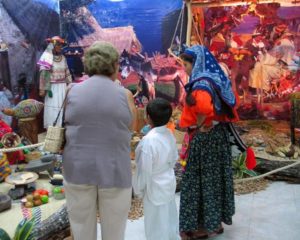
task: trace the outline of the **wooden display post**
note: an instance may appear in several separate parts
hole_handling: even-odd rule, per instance
[[[300,128],[300,97],[299,93],[291,97],[291,119],[290,123],[291,129],[291,140],[292,144],[295,144],[296,142],[295,130],[296,128]]]
[[[193,20],[192,5],[191,0],[186,0],[186,4],[188,16],[187,30],[186,43],[187,46],[190,46],[191,41],[191,37],[192,31]]]

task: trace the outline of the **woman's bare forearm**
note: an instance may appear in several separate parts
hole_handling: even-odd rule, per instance
[[[132,116],[132,123],[130,129],[130,130],[134,130],[136,129],[137,121],[137,111],[134,103],[134,99],[132,94],[128,89],[127,91],[127,96],[129,108],[131,112]]]

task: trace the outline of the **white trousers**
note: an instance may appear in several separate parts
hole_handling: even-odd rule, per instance
[[[115,188],[111,189],[101,189],[96,186],[90,185],[76,185],[64,182],[65,188],[67,206],[70,222],[73,238],[75,240],[97,240],[97,210],[99,209],[100,216],[102,240],[124,240],[126,225],[131,204],[132,189],[119,189]]]
[[[175,198],[170,203],[156,206],[145,196],[144,199],[144,210],[145,226],[146,240],[180,240],[179,231],[179,223]]]

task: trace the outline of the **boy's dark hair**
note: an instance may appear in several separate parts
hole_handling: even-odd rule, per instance
[[[151,120],[154,126],[154,127],[158,127],[166,125],[169,122],[172,115],[172,107],[170,103],[166,100],[161,98],[157,98],[151,101],[150,101],[146,108],[146,112],[149,117]]]

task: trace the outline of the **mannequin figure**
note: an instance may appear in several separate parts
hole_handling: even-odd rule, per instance
[[[72,82],[72,78],[70,73],[68,67],[66,59],[62,53],[62,48],[65,41],[59,37],[54,37],[47,40],[49,44],[47,48],[41,57],[37,64],[40,68],[40,96],[45,98],[44,117],[44,127],[47,128],[53,124],[63,103],[67,89],[67,85]],[[61,115],[58,122],[58,126],[62,126],[62,117]]]

